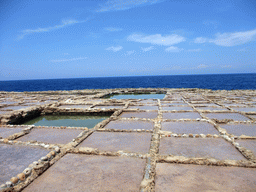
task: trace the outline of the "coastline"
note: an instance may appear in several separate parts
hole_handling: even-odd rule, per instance
[[[97,185],[99,190],[105,189],[112,190],[119,188],[123,190],[158,191],[164,190],[173,186],[179,188],[179,179],[187,178],[186,187],[190,188],[197,184],[207,183],[205,190],[215,190],[226,189],[230,186],[221,181],[231,182],[235,190],[240,190],[244,185],[241,179],[245,179],[251,183],[255,182],[256,152],[251,146],[256,142],[256,90],[217,90],[192,88],[186,89],[154,88],[135,88],[123,89],[94,89],[63,91],[21,92],[0,92],[1,97],[0,104],[0,115],[0,133],[13,131],[0,139],[0,146],[2,150],[12,150],[16,147],[26,150],[32,147],[36,150],[46,150],[47,154],[38,159],[34,152],[28,152],[31,158],[24,161],[29,163],[23,166],[24,171],[17,173],[8,166],[14,166],[18,156],[12,156],[7,167],[12,178],[1,177],[10,180],[0,186],[1,191],[34,191],[40,188],[48,190],[55,189],[64,190],[73,185],[82,190],[89,189],[93,191]],[[83,126],[23,125],[28,120],[48,116],[57,117],[48,120],[59,120],[63,117],[76,120],[80,116],[92,117],[105,116],[106,118],[92,127]],[[76,177],[78,169],[86,185],[81,185],[80,177]],[[183,174],[182,178],[170,170],[176,170],[177,174],[187,172],[191,174]],[[246,185],[246,189],[250,190],[256,187],[252,185]],[[194,175],[201,180],[193,180],[190,175]],[[212,176],[215,170],[223,175],[220,178],[217,173]],[[69,142],[61,143],[64,138]],[[69,171],[62,172],[63,167]],[[111,167],[111,172],[105,167]],[[123,180],[125,184],[120,183],[120,179]],[[56,137],[61,134],[62,139]],[[205,173],[201,178],[201,171]],[[129,100],[129,95],[134,97]],[[235,132],[234,126],[238,127]],[[115,99],[116,95],[120,99]],[[86,164],[90,164],[91,169]],[[4,168],[0,166],[0,171]]]

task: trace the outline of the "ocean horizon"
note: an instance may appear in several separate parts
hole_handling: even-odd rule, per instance
[[[168,75],[146,76],[128,76],[106,77],[97,77],[75,78],[47,79],[19,80],[12,80],[0,81],[0,91],[14,91],[18,92],[31,91],[46,91],[69,90],[92,89],[103,89],[126,88],[196,88],[218,90],[252,89],[256,89],[256,73],[237,73],[235,74],[210,74],[188,75]]]

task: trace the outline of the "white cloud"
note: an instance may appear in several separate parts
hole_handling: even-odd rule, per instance
[[[114,32],[122,31],[123,29],[122,28],[118,28],[109,27],[107,28],[103,28],[107,31]]]
[[[65,62],[72,61],[83,60],[87,58],[85,57],[78,57],[78,58],[64,59],[51,60],[51,62],[55,63],[60,62]]]
[[[195,43],[205,43],[209,40],[208,39],[203,37],[199,37],[195,39],[194,42]]]
[[[88,20],[80,21],[70,19],[68,20],[62,20],[62,24],[53,26],[53,27],[40,28],[34,29],[29,29],[23,30],[21,36],[20,34],[19,39],[23,39],[26,35],[29,35],[34,33],[38,33],[47,32],[55,30],[62,28],[66,26],[73,25],[78,23],[82,23],[87,21]]]
[[[140,48],[145,52],[146,52],[150,51],[154,49],[154,46],[149,46],[151,47]]]
[[[116,52],[121,50],[124,48],[121,46],[115,46],[117,47],[112,46],[105,49],[111,51]]]
[[[131,34],[133,35],[128,36],[127,40],[130,41],[138,42],[143,43],[148,43],[158,45],[170,46],[185,41],[185,38],[179,35],[174,34],[170,35],[162,36],[161,34],[149,35]]]
[[[166,47],[165,51],[170,52],[179,52],[183,50],[183,49],[173,46],[171,46],[167,48]]]
[[[130,55],[135,53],[135,51],[133,49],[132,51],[128,51],[127,50],[126,55]]]
[[[221,34],[219,33],[215,35],[217,37],[214,39],[209,39],[201,37],[196,38],[194,41],[196,43],[207,43],[205,42],[213,43],[220,46],[230,47],[232,46],[241,45],[247,43],[256,39],[256,29],[252,30],[243,32],[225,33]]]
[[[234,46],[244,44],[251,41],[255,40],[256,36],[256,29],[254,30],[242,32],[229,33],[217,34],[215,39],[212,39],[208,41],[212,43],[213,43],[217,45],[231,47],[229,46]]]
[[[165,1],[163,0],[109,0],[104,4],[99,6],[102,7],[96,11],[99,12],[114,11],[125,10],[130,9],[138,6],[147,5],[151,5],[157,3]]]

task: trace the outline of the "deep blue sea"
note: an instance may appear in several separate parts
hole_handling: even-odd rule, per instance
[[[108,77],[86,78],[58,79],[34,80],[4,81],[0,81],[0,91],[15,91],[19,92],[28,91],[37,91],[60,90],[68,90],[91,89],[98,89],[121,88],[199,88],[217,90],[248,89],[256,89],[256,73],[252,73],[248,74],[224,74],[202,75],[183,75],[161,76],[143,76],[121,77]]]

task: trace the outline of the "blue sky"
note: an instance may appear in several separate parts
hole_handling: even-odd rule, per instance
[[[0,80],[44,79],[119,76],[156,75],[203,74],[228,73],[256,73],[256,0],[223,0],[219,1],[185,0],[124,0],[46,1],[26,1],[7,0],[0,2]]]

